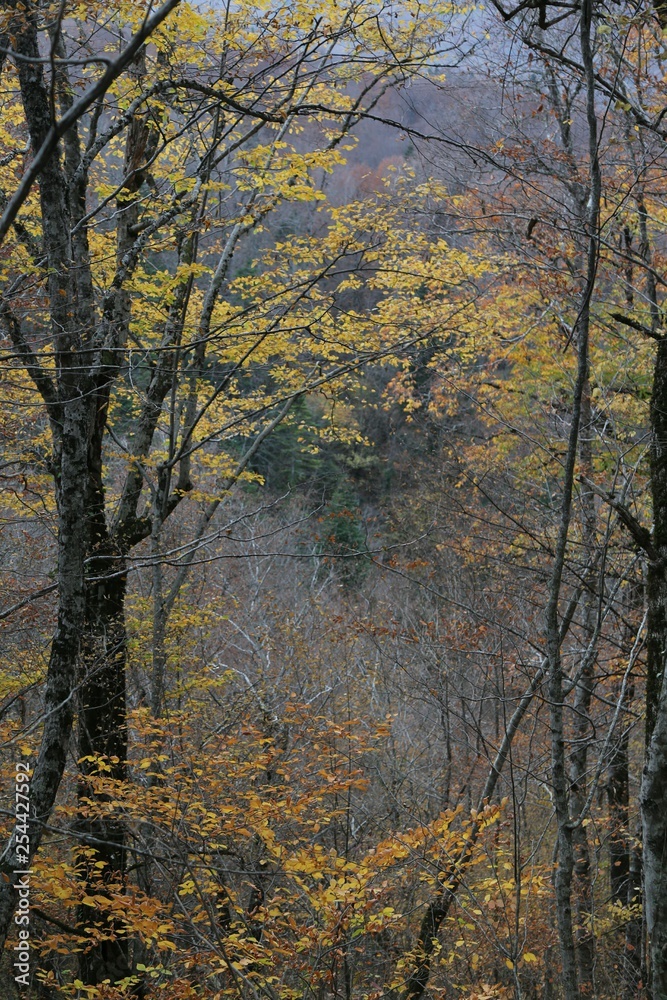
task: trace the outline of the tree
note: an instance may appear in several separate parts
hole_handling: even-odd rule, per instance
[[[15,224],[4,266],[3,321],[12,346],[11,364],[26,374],[48,414],[51,442],[48,467],[54,479],[58,512],[58,624],[52,642],[46,688],[43,738],[32,784],[31,852],[37,851],[62,777],[76,703],[80,766],[78,832],[84,882],[124,883],[126,863],[125,829],[94,782],[100,759],[107,762],[113,780],[123,782],[127,772],[125,596],[133,548],[150,538],[155,577],[153,712],[160,715],[164,684],[164,625],[198,545],[224,497],[267,435],[287,417],[294,401],[325,386],[341,387],[375,358],[389,358],[449,321],[474,294],[455,251],[450,252],[451,296],[427,319],[426,303],[414,314],[414,283],[434,283],[427,240],[417,238],[407,269],[398,248],[406,244],[406,215],[389,194],[376,205],[372,223],[360,206],[330,211],[323,238],[290,237],[266,252],[261,279],[240,275],[230,282],[232,261],[243,241],[284,205],[321,200],[316,178],[342,162],[339,149],[353,125],[392,82],[418,70],[437,50],[443,27],[431,15],[395,24],[382,9],[324,10],[315,24],[309,11],[277,9],[269,15],[250,6],[226,14],[222,24],[184,7],[160,28],[175,2],[144,20],[119,58],[76,100],[90,63],[70,56],[69,24],[74,12],[63,6],[54,24],[39,7],[9,13],[10,59],[3,72],[18,85],[13,124],[5,136],[7,199],[4,227]],[[194,534],[168,595],[161,593],[162,527],[187,496],[202,508]],[[124,979],[131,970],[117,915],[108,909],[109,935],[82,955],[81,975],[89,983]],[[365,278],[378,302],[367,317],[342,310],[338,300]],[[12,845],[5,854],[0,927],[5,937],[14,903]],[[27,131],[35,159],[23,177],[16,176],[16,138]],[[77,28],[93,40],[107,11],[92,7]],[[240,458],[230,462],[223,445],[241,431],[253,441]],[[49,54],[41,56],[39,33],[49,36]],[[127,16],[114,10],[121,38]],[[311,140],[302,147],[303,117]],[[39,197],[29,186],[39,176]]]

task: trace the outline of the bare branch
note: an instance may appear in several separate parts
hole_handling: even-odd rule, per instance
[[[68,111],[58,122],[53,124],[0,219],[0,244],[4,241],[9,229],[26,199],[35,181],[54,152],[59,141],[97,99],[107,91],[109,87],[121,74],[132,61],[143,44],[172,11],[182,0],[167,0],[151,17],[147,18],[117,59],[112,62],[101,76]]]

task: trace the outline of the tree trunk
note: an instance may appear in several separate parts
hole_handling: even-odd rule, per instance
[[[590,710],[595,681],[595,670],[598,628],[597,623],[596,575],[593,567],[597,523],[595,497],[591,490],[585,489],[581,498],[583,511],[582,540],[586,563],[590,568],[585,576],[587,591],[584,600],[584,640],[586,644],[575,689],[573,733],[574,747],[571,755],[570,774],[572,815],[577,818],[582,816],[588,797],[588,751],[593,732]],[[578,822],[573,829],[574,883],[576,907],[576,943],[579,985],[582,995],[594,996],[594,964],[595,952],[593,928],[593,892],[590,853],[586,826]],[[580,447],[580,460],[583,473],[589,478],[593,471],[593,430],[590,379],[586,379],[582,398]]]
[[[84,565],[86,537],[87,463],[91,411],[87,367],[78,351],[81,344],[80,331],[76,324],[77,286],[72,280],[72,249],[69,237],[71,222],[68,194],[58,151],[46,161],[40,179],[40,200],[44,249],[48,268],[48,291],[52,338],[56,362],[54,376],[42,370],[22,335],[20,324],[3,303],[3,315],[16,347],[45,402],[51,425],[53,454],[52,465],[58,514],[58,618],[50,653],[46,684],[42,743],[32,777],[28,859],[32,858],[39,847],[64,771],[74,715],[74,701],[80,646],[81,625],[85,611]],[[34,14],[24,9],[12,18],[11,26],[14,48],[18,55],[17,66],[22,101],[28,125],[33,154],[41,147],[51,127],[51,103],[45,82]],[[12,837],[3,857],[2,870],[9,880],[0,879],[0,945],[5,943],[16,902],[14,869],[27,867]],[[7,4],[16,11],[18,5]]]
[[[667,685],[663,684],[643,778],[641,799],[643,828],[644,878],[646,919],[649,943],[653,1000],[667,1000],[667,696]]]
[[[73,722],[75,704],[73,694],[76,684],[82,622],[85,610],[84,574],[87,442],[85,433],[86,401],[80,396],[62,405],[62,446],[58,474],[58,576],[59,602],[57,624],[52,642],[47,675],[42,740],[30,787],[29,861],[37,851],[54,804],[65,766]],[[17,899],[15,870],[27,868],[12,838],[4,856],[1,869],[10,881],[0,880],[0,945],[6,940]]]
[[[114,554],[108,539],[101,539],[89,564],[89,575],[94,578],[87,586],[83,658],[83,674],[79,695],[79,732],[78,751],[80,767],[78,828],[80,836],[79,857],[87,895],[104,895],[108,891],[123,892],[125,884],[126,858],[123,822],[105,808],[113,797],[95,790],[94,774],[98,773],[98,762],[104,762],[103,778],[123,783],[127,774],[127,734],[125,680],[126,643],[124,608],[126,585],[125,563],[122,555]],[[131,973],[127,940],[121,932],[123,924],[102,907],[92,911],[89,906],[82,906],[79,913],[80,921],[89,926],[91,921],[102,925],[105,940],[80,955],[80,978],[87,984],[96,984],[108,978],[113,983]],[[103,869],[96,868],[95,863],[104,863]]]
[[[609,844],[610,890],[612,903],[635,907],[641,904],[641,855],[637,849],[631,850],[629,831],[630,781],[629,758],[629,730],[625,723],[609,764],[606,789],[609,806],[610,834]],[[641,976],[641,941],[642,923],[640,914],[634,914],[629,917],[624,930],[622,965],[624,986],[624,997],[628,1000],[635,996]],[[634,681],[630,675],[624,698],[624,708],[629,708],[634,698]]]
[[[573,397],[571,425],[565,464],[558,540],[556,546],[546,614],[546,643],[549,666],[549,683],[553,794],[558,830],[558,861],[554,879],[562,966],[562,984],[565,1000],[576,1000],[580,995],[572,913],[572,880],[575,867],[574,826],[571,814],[571,801],[566,762],[563,671],[559,630],[559,605],[572,508],[574,477],[579,435],[585,410],[589,373],[589,342],[590,306],[597,273],[599,213],[601,182],[598,150],[594,63],[591,43],[592,23],[592,0],[583,0],[580,19],[580,43],[585,85],[589,156],[589,178],[585,225],[588,247],[585,284],[573,333],[578,352],[577,375]],[[578,695],[585,700],[589,698],[589,693],[585,689]]]
[[[625,985],[625,997],[629,1000],[636,997],[639,986],[642,981],[646,982],[648,978],[643,947],[643,934],[644,928],[641,911],[642,897],[642,854],[640,846],[641,830],[637,830],[637,843],[630,853],[630,858],[628,880],[628,904],[634,907],[637,912],[633,914],[626,924],[623,959],[623,968]]]
[[[95,775],[103,762],[105,778],[121,783],[127,778],[126,657],[125,599],[127,578],[125,545],[111,534],[107,524],[103,456],[110,392],[122,363],[121,349],[126,344],[131,316],[131,300],[127,289],[118,287],[108,305],[110,325],[107,340],[108,349],[102,352],[97,374],[97,390],[92,397],[94,417],[88,452],[87,475],[88,561],[82,668],[78,712],[78,752],[80,769],[78,826],[81,838],[79,857],[87,896],[124,892],[126,876],[126,849],[123,823],[108,807],[111,796],[95,789]],[[124,165],[125,185],[117,201],[116,255],[119,269],[134,243],[134,227],[138,220],[137,192],[143,180],[145,159],[152,137],[144,119],[134,118],[128,129]],[[93,922],[101,928],[100,941],[81,955],[79,964],[81,981],[93,985],[108,979],[113,983],[131,974],[128,942],[119,919],[102,907],[94,913]],[[139,78],[145,71],[145,53],[141,49],[133,65],[133,74]],[[90,924],[91,908],[82,905],[78,917],[83,924]]]
[[[606,790],[609,805],[610,823],[609,858],[611,900],[626,906],[629,900],[630,851],[628,833],[629,805],[629,733],[626,726],[619,738],[609,765]],[[630,681],[625,699],[626,705],[632,702],[634,684]]]
[[[667,339],[659,342],[656,355],[651,403],[651,482],[654,520],[653,545],[657,558],[649,564],[647,579],[647,647],[646,720],[647,754],[643,777],[641,795],[645,904],[653,995],[656,1000],[667,1000],[667,687],[664,683],[667,643],[667,580],[664,572],[667,561]]]

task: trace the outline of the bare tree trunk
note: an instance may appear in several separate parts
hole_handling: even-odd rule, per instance
[[[110,796],[97,794],[92,779],[103,759],[108,779],[122,783],[127,777],[126,662],[127,647],[125,620],[126,572],[126,549],[111,535],[107,524],[103,456],[110,392],[122,364],[121,350],[126,343],[131,315],[130,294],[122,287],[116,289],[110,302],[108,347],[98,365],[96,392],[92,394],[94,421],[89,443],[87,477],[88,559],[82,669],[78,703],[79,809],[78,827],[81,838],[82,875],[87,895],[103,895],[108,891],[123,891],[126,878],[125,830],[121,821],[105,808]],[[137,192],[142,183],[145,158],[150,155],[150,131],[144,119],[135,116],[128,129],[124,165],[125,184],[117,203],[116,255],[119,270],[134,243],[138,212]],[[118,917],[101,907],[95,914],[95,922],[104,926],[103,940],[80,954],[79,969],[83,983],[94,985],[107,979],[114,983],[130,974],[129,943]],[[139,80],[146,69],[143,48],[133,63],[132,74]],[[79,918],[84,926],[91,918],[90,907],[80,907]],[[103,869],[94,866],[103,862]]]
[[[102,373],[98,390],[92,397],[96,407],[94,428],[89,442],[87,511],[88,529],[87,547],[88,553],[85,617],[83,626],[81,672],[78,699],[79,814],[77,824],[80,840],[79,858],[86,895],[105,895],[107,890],[122,891],[125,880],[126,857],[124,827],[112,811],[106,811],[110,796],[96,792],[93,777],[97,773],[99,760],[104,762],[106,777],[122,783],[127,777],[127,731],[125,681],[126,657],[126,635],[124,611],[126,588],[126,568],[124,554],[109,535],[106,520],[102,454],[110,384],[117,371],[112,367]],[[121,923],[101,906],[94,914],[95,923],[104,925],[105,940],[80,954],[79,975],[85,984],[95,984],[107,979],[113,983],[129,975],[128,941],[120,931]],[[78,919],[84,927],[91,919],[90,907],[81,906]],[[103,862],[102,870],[94,866]]]
[[[657,1000],[667,1000],[667,686],[664,682],[667,645],[667,580],[664,572],[667,561],[667,339],[659,342],[656,356],[651,404],[651,481],[654,519],[653,544],[657,558],[649,566],[647,578],[647,704],[646,713],[647,757],[643,775],[641,795],[645,904],[653,997]]]
[[[595,572],[589,570],[586,580],[587,590],[584,601],[584,650],[575,688],[573,734],[574,745],[571,756],[570,773],[572,814],[575,819],[582,818],[588,796],[588,750],[593,731],[590,710],[595,681],[595,669],[597,638],[597,606],[595,580]],[[593,889],[590,852],[586,827],[577,821],[573,830],[574,878],[576,917],[575,933],[579,984],[581,995],[591,996],[595,995],[594,978]],[[587,377],[582,397],[580,445],[579,449],[582,472],[587,476],[593,475],[592,438],[593,434],[590,381]],[[592,567],[596,538],[596,519],[595,496],[591,490],[586,489],[582,495],[583,520],[582,535],[583,548],[587,564]]]
[[[647,928],[649,939],[652,993],[655,1000],[667,1000],[667,686],[663,683],[657,708],[655,725],[650,740],[647,760],[644,770],[641,799],[643,828],[644,885]],[[660,600],[664,607],[664,594]]]
[[[629,900],[630,854],[628,825],[630,796],[629,791],[629,732],[625,726],[615,746],[608,770],[608,778],[606,787],[610,817],[609,861],[610,865],[610,888],[612,901],[627,905]],[[625,700],[630,705],[633,697],[634,684],[629,682]]]
[[[589,375],[588,349],[590,318],[590,305],[596,279],[598,251],[598,224],[601,182],[597,143],[597,121],[595,107],[595,78],[591,44],[592,22],[592,0],[583,0],[580,21],[580,44],[585,77],[589,152],[589,176],[586,227],[588,246],[586,281],[573,334],[578,350],[577,375],[573,398],[571,424],[565,466],[559,528],[546,613],[546,640],[549,669],[549,685],[553,795],[558,829],[558,860],[554,879],[562,970],[562,983],[565,1000],[576,1000],[580,995],[572,913],[572,883],[575,866],[574,831],[566,759],[564,713],[564,683],[558,615],[572,507],[574,477],[582,412]]]
[[[58,573],[59,603],[56,629],[53,637],[47,675],[44,709],[44,724],[39,754],[32,777],[30,792],[31,806],[29,860],[36,854],[53,807],[65,766],[74,717],[76,680],[80,645],[81,625],[85,611],[84,565],[85,541],[85,482],[87,447],[85,429],[87,404],[78,396],[62,404],[62,447],[57,475],[58,521]],[[9,880],[0,879],[0,945],[6,939],[17,900],[15,870],[28,867],[18,854],[13,837],[3,855],[1,870]]]
[[[610,832],[609,846],[610,888],[612,901],[622,905],[636,907],[641,904],[641,852],[631,848],[629,826],[630,786],[629,751],[629,727],[624,723],[609,764],[606,790],[609,806]],[[628,1000],[635,996],[641,976],[642,951],[641,947],[642,927],[641,914],[634,914],[629,917],[624,929],[622,946],[623,950],[622,961],[624,988],[624,997]],[[635,686],[633,676],[629,675],[625,692],[621,689],[618,694],[623,700],[623,709],[629,709],[634,699]]]
[[[122,891],[125,881],[126,858],[124,826],[112,811],[106,813],[103,808],[110,798],[95,791],[92,776],[97,772],[97,762],[100,758],[110,770],[104,772],[106,777],[119,782],[126,780],[127,766],[127,733],[125,687],[126,644],[124,610],[126,581],[123,557],[113,557],[108,544],[99,546],[99,557],[89,561],[89,573],[102,578],[88,586],[84,639],[83,662],[85,673],[79,693],[79,752],[80,767],[78,831],[80,835],[81,857],[86,894],[99,896],[109,890]],[[121,932],[122,926],[117,917],[100,907],[94,911],[94,922],[103,924],[106,940],[81,954],[79,963],[80,977],[87,984],[95,984],[109,978],[113,983],[130,974],[127,939]],[[90,907],[80,907],[79,919],[85,926],[91,918]],[[95,854],[85,854],[86,848],[92,848]],[[96,863],[104,863],[104,869],[95,868]]]
[[[647,971],[645,967],[645,952],[643,944],[644,934],[644,924],[641,911],[642,901],[642,870],[641,829],[637,831],[636,844],[630,851],[628,882],[628,903],[638,911],[630,917],[626,926],[623,959],[623,968],[626,985],[625,994],[628,999],[636,997],[640,983],[648,979]]]
[[[57,624],[52,643],[46,682],[44,724],[40,749],[32,778],[29,859],[37,852],[63,775],[72,727],[81,625],[85,609],[86,474],[90,414],[86,369],[77,350],[80,345],[80,332],[76,327],[76,297],[71,280],[70,210],[65,181],[58,154],[46,161],[41,175],[40,192],[44,249],[48,271],[48,289],[56,367],[53,377],[44,371],[34,357],[8,304],[2,300],[2,316],[13,342],[46,405],[50,420],[53,446],[52,466],[58,511],[58,584],[59,600]],[[38,45],[37,26],[34,15],[24,9],[12,21],[13,46],[18,55],[17,66],[22,100],[34,153],[41,147],[51,127],[51,109]],[[28,867],[18,856],[13,836],[2,857],[2,870],[9,880],[0,879],[0,945],[6,939],[16,901],[14,869]]]
[[[649,945],[650,987],[655,1000],[667,1000],[667,686],[664,682],[667,651],[667,341],[657,333],[661,318],[655,279],[651,265],[646,206],[640,186],[636,197],[640,232],[640,255],[646,266],[646,295],[651,309],[651,327],[659,341],[656,353],[650,411],[651,429],[650,465],[654,525],[652,535],[653,552],[648,564],[646,592],[647,610],[646,747],[646,757],[641,790],[641,808],[643,835],[644,894],[645,915]]]

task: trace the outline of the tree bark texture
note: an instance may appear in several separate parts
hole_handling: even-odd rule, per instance
[[[573,335],[578,354],[577,373],[573,396],[571,423],[564,472],[559,527],[546,612],[546,645],[549,668],[549,687],[551,742],[551,778],[557,825],[558,858],[554,879],[561,960],[562,989],[565,1000],[576,1000],[580,995],[579,973],[572,908],[573,877],[577,860],[582,874],[586,878],[586,844],[578,843],[579,855],[575,853],[577,818],[572,815],[571,790],[567,764],[564,710],[564,677],[559,629],[559,609],[566,552],[572,513],[574,475],[589,377],[589,344],[590,308],[597,272],[599,211],[601,183],[598,151],[594,64],[591,42],[592,24],[592,0],[583,0],[580,18],[580,44],[585,84],[589,155],[589,177],[585,224],[588,246],[585,282]],[[581,682],[577,697],[584,705],[589,699],[589,692]],[[580,963],[588,977],[590,955],[580,954]]]
[[[28,368],[43,398],[50,418],[53,445],[52,468],[58,512],[58,611],[47,671],[42,740],[31,783],[30,858],[38,850],[62,778],[74,716],[74,704],[82,622],[85,612],[86,485],[91,407],[87,397],[88,375],[77,349],[81,345],[75,319],[76,289],[71,280],[72,250],[68,236],[71,226],[68,192],[59,157],[54,155],[45,165],[40,182],[40,199],[43,230],[43,248],[48,268],[48,293],[56,364],[55,381],[36,367]],[[20,88],[33,151],[39,148],[51,125],[50,105],[39,52],[36,22],[28,10],[15,16],[12,26],[15,51],[27,59],[17,61]],[[0,881],[0,945],[6,939],[16,901],[13,870],[18,867],[13,837],[3,855],[2,869],[10,881]],[[29,353],[17,324],[15,328],[15,343],[22,353]]]
[[[667,340],[659,341],[656,357],[651,405],[651,483],[654,515],[653,544],[657,557],[649,566],[647,578],[647,697],[646,718],[647,752],[641,791],[645,908],[649,945],[653,1000],[667,1000],[667,686],[664,682],[667,644],[667,581],[665,570],[667,563]]]
[[[134,157],[132,170],[126,170],[130,193],[120,207],[117,237],[118,272],[99,314],[94,301],[85,216],[87,178],[75,122],[43,166],[39,179],[43,249],[52,339],[56,362],[53,377],[40,368],[6,302],[1,315],[44,401],[51,422],[52,464],[58,513],[58,616],[47,673],[42,741],[31,784],[30,856],[37,852],[63,776],[75,713],[78,709],[78,754],[82,758],[78,834],[86,888],[99,893],[100,876],[92,861],[105,861],[101,882],[124,884],[125,852],[123,825],[112,815],[102,821],[94,812],[105,801],[97,796],[92,778],[96,754],[111,762],[111,777],[121,781],[126,774],[127,744],[125,693],[125,549],[115,541],[107,526],[104,489],[103,447],[110,390],[119,370],[120,354],[129,323],[129,298],[122,284],[134,266],[132,229],[137,217],[134,196],[147,141],[143,122],[129,129],[127,158]],[[17,66],[22,101],[34,153],[40,149],[53,124],[53,108],[39,49],[36,16],[28,9],[16,13],[12,26],[13,45],[18,55]],[[107,938],[81,957],[82,978],[92,984],[108,979],[115,981],[130,973],[125,945],[116,926],[101,914]],[[0,883],[0,944],[7,938],[16,901],[12,872],[18,867],[13,838],[2,858],[2,870],[10,879]],[[63,112],[73,105],[63,42],[52,26],[52,47],[60,60],[53,78],[54,94]],[[88,906],[79,915],[81,924],[90,922],[93,912]],[[95,856],[86,855],[85,848],[94,848]]]
[[[575,690],[573,733],[574,746],[571,754],[570,767],[571,809],[573,817],[582,819],[588,796],[588,754],[593,728],[590,712],[595,682],[595,669],[597,642],[597,593],[594,560],[597,521],[594,495],[589,489],[582,493],[582,540],[586,563],[590,568],[586,575],[586,593],[584,599],[584,647]],[[576,916],[575,938],[580,992],[585,996],[594,996],[595,945],[593,929],[594,903],[590,851],[586,826],[577,821],[573,829],[574,881]],[[591,409],[591,381],[587,378],[582,396],[581,430],[579,446],[581,467],[585,475],[591,476],[593,463],[592,441],[594,432]]]

